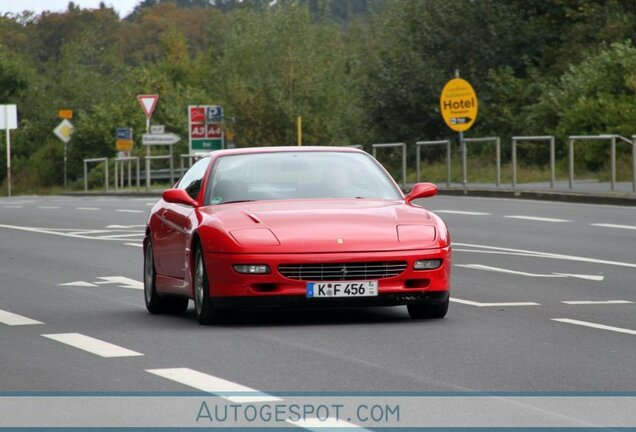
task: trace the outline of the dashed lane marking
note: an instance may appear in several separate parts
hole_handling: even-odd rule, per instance
[[[490,213],[480,212],[463,211],[447,210],[431,210],[435,213],[454,214],[462,215],[479,216],[486,216],[491,215]]]
[[[143,244],[139,243],[124,243],[124,245],[136,247],[141,247],[139,248],[143,247]]]
[[[554,318],[550,320],[559,322],[581,326],[610,331],[632,335],[636,335],[636,330],[610,326],[584,321],[570,319],[564,318]]]
[[[90,207],[77,207],[76,210],[89,211],[96,211],[100,210],[100,208]]]
[[[472,306],[481,307],[506,307],[529,306],[537,306],[541,303],[531,302],[506,302],[488,303],[484,303],[451,297],[449,301],[453,302]]]
[[[597,223],[593,223],[595,224],[590,224],[590,226],[598,227],[613,228],[619,229],[636,230],[636,226],[624,225],[615,224]]]
[[[623,300],[607,300],[605,301],[564,301],[560,302],[562,303],[570,305],[603,305],[624,304],[632,304],[635,302]]]
[[[61,334],[43,334],[42,336],[59,342],[99,356],[107,358],[120,357],[124,357],[143,356],[144,354],[88,336],[78,333],[65,333]]]
[[[553,218],[539,217],[519,215],[508,215],[503,217],[505,217],[505,218],[525,220],[543,222],[549,222],[558,223],[573,222],[570,220]]]
[[[281,399],[258,391],[227,380],[210,375],[188,368],[169,368],[167,369],[147,369],[146,371],[152,374],[180,383],[193,388],[217,395],[227,400],[238,403],[247,403],[266,402],[281,401]],[[244,395],[227,395],[232,392],[249,393]]]
[[[122,209],[117,209],[116,212],[129,213],[145,213],[144,211],[140,210]]]
[[[42,322],[20,315],[3,310],[0,310],[0,323],[2,323],[11,326],[34,325],[43,324]]]

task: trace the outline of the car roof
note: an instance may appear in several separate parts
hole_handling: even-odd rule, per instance
[[[353,147],[335,146],[267,146],[263,147],[252,147],[229,149],[218,150],[208,153],[208,155],[216,157],[239,154],[271,153],[288,152],[331,152],[354,153],[367,153],[362,150]]]

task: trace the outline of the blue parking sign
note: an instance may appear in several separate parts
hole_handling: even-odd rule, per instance
[[[209,123],[221,122],[222,120],[223,114],[222,107],[220,106],[208,106],[206,109],[206,122]]]

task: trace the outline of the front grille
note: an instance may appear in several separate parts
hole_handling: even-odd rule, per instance
[[[283,264],[278,266],[278,271],[284,276],[290,279],[312,281],[354,280],[375,280],[397,276],[404,272],[407,266],[406,261],[391,261],[387,262],[360,262],[338,263],[300,264]]]

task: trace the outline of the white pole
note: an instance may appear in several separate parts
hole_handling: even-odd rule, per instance
[[[10,137],[10,130],[8,120],[8,106],[5,106],[4,114],[5,114],[6,139],[7,153],[7,180],[8,196],[11,197],[12,191],[11,167],[11,160]]]

